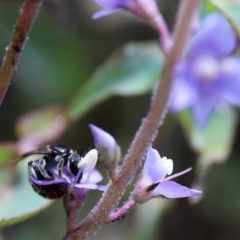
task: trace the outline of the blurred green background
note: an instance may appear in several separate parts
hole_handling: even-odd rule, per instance
[[[126,43],[132,41],[157,40],[157,35],[153,30],[140,21],[123,12],[95,21],[91,19],[92,13],[98,9],[92,0],[51,0],[45,1],[27,42],[3,105],[0,109],[0,141],[15,140],[14,125],[17,118],[23,114],[37,108],[57,104],[67,104],[94,70],[114,52]],[[234,141],[233,150],[228,161],[223,165],[214,166],[209,172],[205,184],[204,197],[202,201],[196,205],[190,205],[187,199],[172,201],[158,199],[138,207],[123,220],[109,225],[101,229],[96,236],[89,238],[95,240],[147,240],[239,240],[240,232],[240,151],[239,144],[240,140],[238,127]],[[78,121],[72,125],[58,141],[80,151],[83,147],[87,148],[93,144],[88,127],[88,123],[96,124],[115,136],[124,153],[148,108],[149,104],[150,94],[128,98],[114,97],[96,107]],[[65,217],[61,200],[53,203],[50,207],[39,214],[23,222],[4,228],[2,232],[4,239],[11,240],[22,239],[26,240],[39,239],[52,240],[61,238],[65,230]],[[173,116],[168,116],[154,146],[159,150],[161,155],[165,155],[175,160],[175,171],[179,171],[190,166],[195,166],[196,154],[190,148],[180,127]],[[12,33],[22,1],[12,0],[0,0],[0,56],[3,57]],[[161,0],[159,5],[170,26],[173,24],[178,1],[174,0]],[[83,217],[99,198],[99,193],[90,193],[81,217]],[[194,172],[181,178],[179,182],[190,185],[192,181]],[[21,206],[21,198],[15,203]]]

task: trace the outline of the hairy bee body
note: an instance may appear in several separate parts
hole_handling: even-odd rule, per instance
[[[68,187],[65,182],[68,177],[76,176],[78,173],[78,164],[81,159],[80,155],[71,149],[61,145],[49,145],[43,150],[39,150],[35,151],[25,154],[27,157],[33,155],[39,155],[36,159],[28,162],[28,166],[29,180],[33,188],[37,193],[46,198],[54,199],[62,197],[68,191]],[[82,176],[81,173],[76,181],[79,182]]]

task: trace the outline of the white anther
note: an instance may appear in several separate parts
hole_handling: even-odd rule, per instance
[[[163,163],[163,166],[166,171],[167,175],[170,175],[173,171],[173,160],[171,159],[166,158],[168,157],[163,157],[162,159]]]
[[[94,149],[90,150],[83,158],[82,157],[78,164],[78,168],[83,168],[83,173],[85,173],[91,171],[95,166],[97,162],[98,157],[98,153],[96,149]]]

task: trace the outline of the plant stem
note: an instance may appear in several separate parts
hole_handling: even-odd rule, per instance
[[[1,105],[7,92],[9,86],[17,63],[23,48],[26,41],[32,25],[42,4],[43,0],[26,0],[23,4],[15,27],[11,42],[9,44],[0,69],[0,105]]]
[[[172,83],[174,66],[181,56],[183,50],[188,36],[192,18],[201,0],[184,0],[179,11],[178,20],[174,30],[173,43],[166,56],[165,64],[162,71],[160,84],[158,86],[152,99],[152,102],[148,113],[145,119],[144,118],[139,130],[136,134],[128,152],[124,159],[123,164],[120,169],[118,174],[118,178],[110,183],[105,193],[99,202],[82,223],[73,231],[67,234],[63,239],[66,240],[84,239],[103,225],[111,212],[113,211],[124,192],[127,186],[133,177],[137,169],[142,162],[143,157],[147,150],[147,149],[155,139],[158,132],[158,128],[163,121],[167,112],[167,107]]]
[[[71,202],[69,198],[65,197],[64,197],[63,201],[65,210],[66,211],[67,219],[67,232],[69,232],[73,230],[75,226],[78,213],[79,212],[77,208],[75,209],[74,210],[71,206]]]
[[[165,55],[169,50],[171,46],[172,42],[172,38],[169,32],[168,28],[164,19],[162,15],[160,14],[153,19],[153,21],[154,25],[158,33],[160,38],[160,43],[161,49]]]
[[[165,20],[162,15],[160,11],[159,13],[158,7],[155,0],[135,0],[138,4],[138,5],[142,10],[146,19],[152,27],[154,27],[158,34],[160,39],[160,45],[161,49],[165,55],[168,52],[170,47],[172,43],[172,38]]]
[[[109,215],[106,222],[104,223],[109,223],[114,222],[120,220],[125,217],[128,212],[136,205],[136,202],[132,199],[129,200],[122,206],[114,212]]]

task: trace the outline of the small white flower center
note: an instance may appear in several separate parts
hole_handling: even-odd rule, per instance
[[[173,172],[173,161],[172,160],[167,158],[168,157],[164,157],[162,158],[163,164],[163,166],[168,176],[169,175]]]
[[[93,149],[89,151],[81,160],[78,164],[78,168],[83,168],[83,173],[85,173],[91,171],[95,166],[97,162],[98,157],[98,153],[96,149]]]
[[[221,63],[221,69],[223,73],[228,74],[232,74],[235,70],[237,68],[239,69],[240,68],[240,64],[238,64],[238,63],[235,59],[229,58],[224,59]]]
[[[219,62],[215,59],[211,57],[200,57],[200,58],[196,60],[193,66],[193,71],[196,77],[204,81],[214,81],[218,75],[220,71],[220,66]]]

